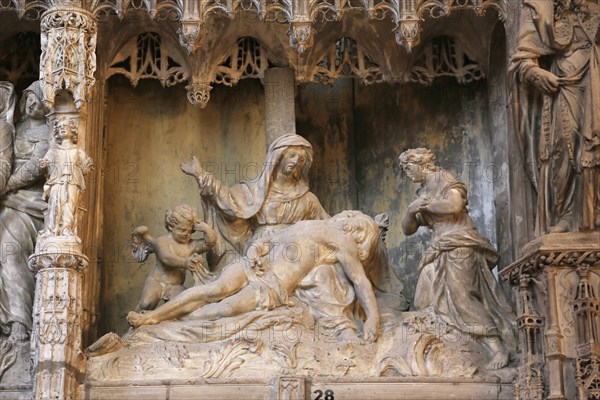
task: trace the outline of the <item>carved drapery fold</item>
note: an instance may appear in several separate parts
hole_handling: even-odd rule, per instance
[[[44,99],[47,107],[52,109],[56,94],[61,90],[66,89],[72,93],[77,110],[87,101],[91,88],[95,82],[94,73],[96,69],[96,56],[97,24],[92,14],[85,10],[74,6],[66,6],[62,8],[54,8],[44,13],[41,22],[41,35],[42,53],[40,59],[40,74],[44,83]]]

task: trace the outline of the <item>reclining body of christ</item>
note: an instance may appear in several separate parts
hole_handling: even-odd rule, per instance
[[[372,286],[365,273],[364,266],[374,254],[379,238],[379,229],[373,219],[357,211],[345,211],[326,220],[312,221],[301,221],[280,231],[273,241],[260,240],[250,245],[243,260],[234,262],[225,267],[218,279],[212,282],[187,289],[167,303],[154,310],[143,313],[129,312],[128,321],[135,327],[154,324],[187,316],[202,320],[212,320],[239,315],[254,310],[268,310],[288,304],[288,299],[305,276],[318,266],[339,264],[354,286],[358,299],[366,314],[366,319],[363,331],[365,340],[375,341],[379,333],[379,313]]]

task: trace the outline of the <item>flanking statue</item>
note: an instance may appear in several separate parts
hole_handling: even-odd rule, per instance
[[[537,192],[537,234],[592,230],[600,228],[600,112],[600,14],[600,6],[596,1],[584,0],[525,0],[517,48],[511,60],[511,68],[522,90],[517,93],[519,111],[516,117],[520,139],[526,165]]]
[[[12,86],[5,83],[0,87],[0,114],[2,118],[0,129],[2,136],[2,165],[0,182],[5,183],[0,189],[0,256],[0,331],[4,334],[8,334],[10,340],[19,342],[27,340],[32,328],[32,312],[35,282],[34,275],[28,268],[27,259],[34,251],[37,235],[43,224],[43,211],[46,205],[42,197],[43,193],[44,175],[39,162],[49,149],[50,129],[46,122],[46,111],[43,104],[43,96],[40,82],[36,81],[24,90],[19,104],[21,117],[13,133],[11,120],[13,115],[14,97]],[[13,135],[7,142],[3,140]]]
[[[475,338],[488,350],[490,357],[487,369],[498,369],[508,365],[510,350],[514,344],[514,314],[491,271],[498,261],[498,254],[488,239],[479,234],[468,213],[467,187],[449,172],[434,164],[435,156],[428,148],[408,149],[400,155],[400,165],[411,181],[421,184],[402,221],[402,229],[406,235],[413,235],[421,225],[432,230],[433,236],[431,244],[422,256],[419,267],[420,273],[415,293],[414,307],[419,311],[431,307],[435,315],[454,328]]]

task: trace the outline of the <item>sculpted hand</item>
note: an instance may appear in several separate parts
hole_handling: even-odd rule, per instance
[[[418,198],[410,204],[408,208],[408,212],[415,214],[419,212],[424,210],[431,202],[432,201],[428,198]]]
[[[368,342],[372,342],[376,341],[379,335],[379,320],[375,318],[370,318],[366,320],[363,328],[364,334],[363,339]]]
[[[185,265],[188,270],[193,271],[197,270],[200,265],[201,267],[201,257],[197,254],[193,254],[187,259],[186,260]]]
[[[212,229],[209,225],[204,222],[200,222],[194,226],[194,231],[197,232],[205,232],[210,229]]]
[[[553,94],[558,90],[559,86],[559,79],[557,76],[550,72],[540,68],[536,68],[530,80],[530,81],[536,88],[544,93],[549,94]]]
[[[187,162],[180,165],[181,170],[186,174],[190,175],[194,177],[199,178],[205,175],[206,173],[201,166],[199,160],[194,156],[192,159]]]

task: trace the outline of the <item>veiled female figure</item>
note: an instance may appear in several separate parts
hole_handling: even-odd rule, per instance
[[[9,334],[11,340],[18,341],[26,340],[32,327],[32,310],[35,282],[33,273],[27,268],[27,258],[34,250],[37,233],[43,226],[43,211],[45,204],[42,199],[43,187],[43,175],[38,162],[47,152],[49,145],[49,128],[46,122],[40,83],[35,81],[23,93],[20,103],[21,119],[16,128],[13,143],[13,154],[11,172],[4,187],[0,192],[0,251],[2,255],[0,259],[0,329],[3,334]]]
[[[183,171],[196,179],[202,198],[206,222],[218,232],[224,245],[209,258],[209,263],[221,267],[228,264],[246,254],[246,250],[256,239],[273,237],[276,242],[276,232],[301,220],[319,220],[329,218],[316,196],[309,190],[308,175],[313,160],[313,150],[311,144],[301,136],[294,134],[287,134],[276,139],[269,147],[263,168],[259,176],[252,180],[239,183],[230,187],[225,186],[212,175],[203,170],[198,160],[194,158],[181,166]],[[316,269],[299,283],[296,295],[309,306],[312,314],[319,318],[320,322],[339,332],[357,331],[351,315],[356,295],[351,284],[339,267],[325,266]]]
[[[515,318],[491,271],[498,259],[498,255],[488,239],[478,233],[467,211],[467,188],[447,171],[434,165],[435,155],[425,148],[408,150],[400,155],[400,165],[413,182],[421,183],[414,201],[410,204],[402,222],[403,231],[407,235],[413,235],[421,225],[433,230],[432,243],[422,256],[415,298],[415,308],[420,309],[432,307],[435,314],[451,326],[476,338],[492,355],[487,368],[496,369],[506,366],[509,359],[509,348],[514,344],[514,332],[511,321]]]

